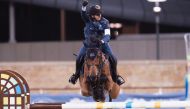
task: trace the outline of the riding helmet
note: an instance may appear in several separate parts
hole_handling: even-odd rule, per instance
[[[102,14],[101,7],[100,5],[95,5],[91,7],[90,7],[89,11],[89,15],[101,15]]]

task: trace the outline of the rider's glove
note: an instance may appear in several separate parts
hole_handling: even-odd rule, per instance
[[[97,40],[97,43],[100,44],[100,45],[106,43],[102,40]]]
[[[104,40],[99,41],[103,44],[105,43]]]
[[[86,7],[88,4],[88,0],[83,0],[82,5],[84,7]]]

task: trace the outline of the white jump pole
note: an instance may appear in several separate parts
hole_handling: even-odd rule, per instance
[[[62,104],[62,109],[74,109],[72,108],[77,109],[95,109],[112,108],[119,109],[123,108],[121,109],[132,108],[189,108],[190,106],[190,101],[139,101],[137,102],[105,102],[103,103],[99,102],[95,102],[79,103],[68,103]]]
[[[185,42],[186,52],[187,66],[187,73],[185,79],[185,88],[186,86],[185,90],[186,88],[185,96],[186,94],[186,99],[188,99],[189,101],[190,97],[190,85],[189,87],[190,81],[190,32],[189,34],[185,34],[184,36]]]

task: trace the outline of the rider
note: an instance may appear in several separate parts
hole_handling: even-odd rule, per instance
[[[113,71],[112,72],[112,77],[113,81],[119,85],[123,84],[124,82],[123,78],[121,76],[117,75],[117,60],[115,56],[114,56],[110,47],[108,43],[110,40],[110,32],[109,21],[103,17],[102,16],[101,8],[99,5],[95,5],[93,6],[89,9],[89,13],[87,14],[86,10],[88,3],[88,1],[86,0],[84,0],[82,4],[82,7],[81,16],[86,25],[84,29],[84,33],[85,37],[84,46],[81,48],[76,60],[76,70],[75,74],[72,75],[69,80],[70,83],[75,84],[80,75],[80,71],[82,67],[84,61],[84,57],[86,52],[86,46],[89,40],[88,40],[90,35],[94,35],[94,36],[98,35],[102,35],[104,37],[98,42],[102,44],[102,50],[105,54],[109,56],[110,58],[111,67]]]

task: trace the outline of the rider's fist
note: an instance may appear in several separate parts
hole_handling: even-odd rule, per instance
[[[82,5],[84,7],[88,5],[88,0],[83,0]]]

